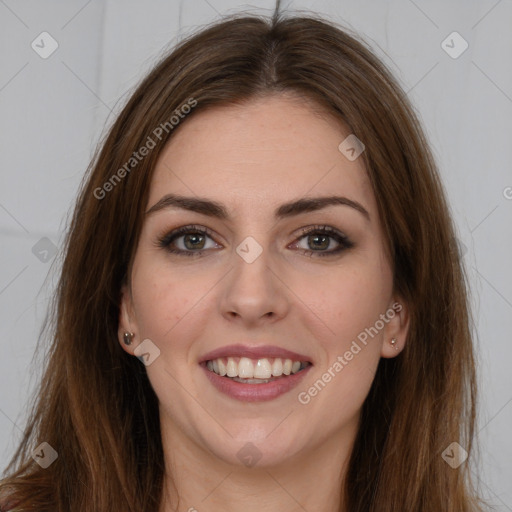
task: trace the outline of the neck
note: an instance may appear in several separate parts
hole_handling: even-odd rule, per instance
[[[162,430],[162,437],[166,467],[160,512],[238,512],[242,510],[246,512],[302,512],[306,511],[325,512],[344,512],[342,489],[348,461],[356,432],[356,423],[346,426],[344,430],[333,434],[325,441],[315,446],[311,446],[277,464],[248,466],[227,463],[197,444],[179,429],[168,423]]]

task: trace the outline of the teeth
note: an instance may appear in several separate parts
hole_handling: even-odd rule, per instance
[[[238,367],[238,376],[241,378],[253,378],[254,376],[254,366],[251,360],[247,358],[243,357],[242,357],[239,362]]]
[[[254,373],[253,377],[261,379],[269,379],[272,375],[272,368],[268,359],[259,359],[254,367]],[[252,365],[252,362],[249,363]]]
[[[281,359],[280,358],[276,358],[272,366],[272,375],[275,376],[281,376],[283,372],[283,364]]]
[[[237,377],[238,375],[238,366],[232,358],[228,358],[227,367],[227,376],[230,377]],[[212,371],[213,369],[213,364],[212,366]]]
[[[247,383],[252,383],[256,379],[265,380],[286,375],[294,374],[310,364],[306,362],[294,361],[290,359],[273,358],[264,358],[255,360],[245,357],[238,358],[232,357],[220,358],[207,362],[207,368],[211,371],[221,376],[227,376],[233,378],[238,381],[238,379],[253,379]]]
[[[242,379],[238,377],[236,377],[232,379],[236,382],[247,384],[265,384],[272,381],[276,379],[276,377],[274,377],[270,379],[254,379],[256,378],[250,379]]]
[[[218,361],[217,359],[219,371],[218,374],[222,376],[225,376],[227,372],[226,366],[222,360],[220,358]]]

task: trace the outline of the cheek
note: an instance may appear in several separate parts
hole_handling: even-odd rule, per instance
[[[174,348],[176,342],[183,337],[176,334],[185,326],[189,326],[188,318],[193,316],[194,305],[200,301],[203,286],[197,276],[179,276],[175,271],[171,272],[169,268],[164,265],[148,261],[142,261],[132,274],[132,288],[137,322],[140,332],[140,336],[153,340],[163,351],[172,340]]]
[[[356,417],[371,387],[380,360],[383,330],[374,331],[376,323],[385,312],[387,305],[386,294],[390,287],[386,274],[381,272],[381,268],[376,266],[374,272],[371,265],[364,265],[356,270],[354,266],[348,271],[341,271],[328,279],[317,281],[317,284],[323,283],[323,292],[317,291],[311,295],[310,307],[330,329],[321,331],[327,334],[318,337],[316,341],[321,348],[321,360],[315,372],[299,390],[298,401],[309,409],[312,416],[318,415],[326,429],[334,429]],[[313,314],[309,313],[311,323],[318,322]]]
[[[389,272],[378,263],[360,261],[356,264],[342,266],[314,276],[302,281],[301,285],[297,284],[297,295],[308,298],[304,301],[304,312],[312,321],[315,317],[325,326],[320,332],[325,333],[324,343],[327,343],[329,352],[342,349],[349,346],[352,340],[356,339],[359,334],[375,324],[381,314],[385,312],[391,291],[391,281]]]
[[[381,320],[381,315],[385,314],[392,291],[392,277],[390,268],[378,258],[351,267],[350,271],[340,272],[336,283],[329,287],[329,299],[324,301],[327,320],[335,334],[325,346],[327,357],[320,371],[325,375],[324,380],[329,382],[323,399],[318,400],[318,405],[327,399],[334,407],[338,406],[348,415],[355,414],[362,404],[372,384],[381,355],[381,348],[386,323]]]

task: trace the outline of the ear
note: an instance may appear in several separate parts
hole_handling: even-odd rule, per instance
[[[385,327],[381,350],[381,357],[386,358],[393,358],[400,354],[404,347],[406,342],[410,323],[409,307],[401,297],[394,296],[390,303],[384,316],[388,320]],[[393,339],[397,340],[394,344],[390,343]]]
[[[128,353],[132,355],[134,354],[134,350],[137,345],[134,341],[137,339],[138,329],[136,324],[130,287],[126,284],[123,284],[121,291],[121,297],[119,314],[118,335],[118,340],[122,348]],[[124,342],[124,333],[129,332],[134,334],[131,345],[126,345]]]

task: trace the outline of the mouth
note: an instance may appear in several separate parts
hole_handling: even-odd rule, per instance
[[[203,369],[206,377],[216,390],[232,399],[244,402],[260,402],[272,400],[286,394],[298,385],[314,365],[306,356],[276,347],[266,347],[250,348],[239,345],[214,350],[202,358],[199,364]]]
[[[255,359],[247,357],[234,357],[220,357],[204,361],[200,364],[208,371],[220,377],[226,378],[232,381],[243,384],[258,385],[265,384],[286,378],[297,374],[303,371],[313,364],[308,361],[302,361],[288,358],[274,357],[267,357]]]

